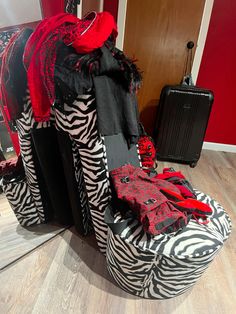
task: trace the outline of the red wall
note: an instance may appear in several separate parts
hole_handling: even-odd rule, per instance
[[[211,18],[206,42],[197,81],[197,85],[213,90],[215,97],[207,131],[205,141],[212,142],[236,145],[236,0],[215,0]]]
[[[57,14],[65,12],[64,11],[64,0],[41,0],[41,4],[42,14],[43,18],[50,17]]]
[[[118,9],[119,0],[104,0],[103,10],[111,13],[114,17],[115,21],[117,21]]]

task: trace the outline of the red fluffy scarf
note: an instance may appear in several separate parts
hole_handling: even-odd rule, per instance
[[[54,74],[54,69],[56,58],[56,49],[58,42],[63,42],[67,45],[71,45],[75,49],[77,53],[84,54],[89,53],[98,48],[102,47],[104,43],[110,35],[117,36],[117,28],[113,16],[107,12],[98,13],[92,12],[81,20],[70,14],[60,14],[42,21],[31,36],[27,43],[24,56],[24,63],[27,70],[27,74],[30,93],[34,115],[36,121],[47,121],[50,117],[50,108],[55,99]]]

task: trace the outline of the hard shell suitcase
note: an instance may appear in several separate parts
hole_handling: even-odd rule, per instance
[[[201,151],[214,97],[211,91],[194,86],[182,85],[178,85],[174,86],[165,86],[162,90],[158,110],[156,125],[154,133],[158,160],[162,160],[185,163],[190,165],[191,167],[195,167],[200,157]]]

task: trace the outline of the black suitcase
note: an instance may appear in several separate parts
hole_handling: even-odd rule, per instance
[[[154,133],[154,137],[156,145],[157,155],[157,159],[160,160],[184,163],[189,164],[191,167],[195,167],[200,157],[202,146],[214,97],[211,91],[192,86],[184,85],[177,85],[175,86],[165,86],[162,90],[158,109],[156,125]]]

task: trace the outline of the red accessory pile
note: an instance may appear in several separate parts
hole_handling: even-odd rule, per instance
[[[81,19],[69,14],[60,14],[42,21],[31,36],[26,45],[24,57],[24,63],[27,70],[27,74],[30,93],[34,115],[36,121],[47,121],[50,117],[50,108],[55,100],[54,74],[54,70],[56,59],[56,49],[58,42],[62,42],[75,48],[76,52],[81,54],[90,52],[101,47],[111,34],[114,39],[117,35],[117,27],[113,17],[110,13],[106,12],[97,13],[93,12]]]
[[[191,185],[186,179],[184,175],[179,171],[178,172],[176,171],[172,168],[164,168],[162,174],[158,174],[157,173],[156,178],[160,179],[165,180],[172,183],[179,189],[179,191],[184,198],[196,198],[194,191]]]
[[[140,136],[138,143],[139,152],[141,160],[143,170],[146,172],[150,172],[148,171],[153,168],[155,163],[156,152],[155,147],[153,141],[151,137],[146,135],[141,135],[143,136]]]
[[[131,165],[125,165],[125,166],[115,169],[110,172],[114,187],[118,198],[126,203],[136,215],[143,226],[145,232],[155,235],[173,232],[178,230],[186,225],[191,217],[195,218],[197,221],[200,217],[204,223],[207,223],[207,216],[211,215],[212,211],[209,206],[195,199],[190,198],[186,199],[181,195],[179,189],[173,184],[167,181],[154,177],[150,178],[144,171]]]

